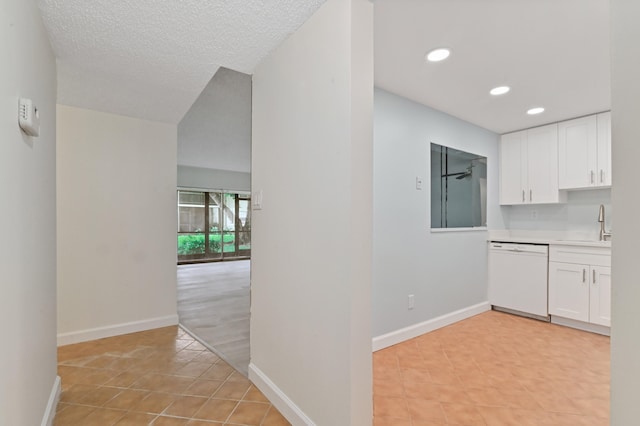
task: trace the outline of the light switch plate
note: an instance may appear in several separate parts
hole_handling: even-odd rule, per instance
[[[261,210],[262,208],[263,191],[261,190],[257,190],[259,191],[254,191],[252,194],[252,202],[251,200],[253,210]]]
[[[420,177],[416,177],[416,190],[422,190],[423,188],[423,179]]]

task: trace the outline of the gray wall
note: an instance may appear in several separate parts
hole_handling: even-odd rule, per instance
[[[35,1],[3,0],[0,10],[0,143],[0,227],[3,242],[0,246],[0,320],[4,325],[0,355],[0,425],[41,425],[56,376],[56,126],[56,63]],[[41,118],[41,132],[38,138],[28,137],[21,132],[17,124],[18,97],[30,97],[39,109]]]
[[[488,227],[492,229],[504,229],[503,213],[498,206],[498,135],[494,133],[425,106],[413,102],[380,89],[376,89],[374,116],[374,173],[373,336],[377,336],[449,313],[487,300],[487,233],[483,231],[430,233],[430,142],[441,144],[487,157],[487,177],[488,181],[487,216]],[[407,297],[410,293],[415,295],[415,309],[407,310]],[[424,179],[423,190],[416,190],[415,180],[418,175]]]
[[[178,125],[178,165],[249,173],[251,169],[251,76],[224,68],[220,68],[188,111]]]
[[[611,425],[622,426],[637,424],[640,417],[640,399],[638,391],[640,380],[640,341],[639,337],[640,317],[638,306],[640,302],[640,288],[638,276],[638,242],[640,238],[640,222],[637,215],[640,210],[640,199],[638,195],[638,160],[640,156],[640,102],[640,79],[640,59],[637,42],[640,38],[640,2],[625,0],[612,0],[612,128],[614,185],[613,194],[613,206],[616,211],[616,227],[612,251],[612,286],[611,375]]]
[[[208,190],[215,189],[220,189],[234,191],[250,191],[251,187],[251,173],[239,172],[184,166],[178,166],[177,173],[177,179],[178,187],[183,188]]]

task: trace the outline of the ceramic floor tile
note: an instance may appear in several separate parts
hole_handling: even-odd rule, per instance
[[[379,417],[374,417],[373,426],[412,426],[412,421],[408,419],[400,419],[392,417]]]
[[[243,400],[247,401],[260,402],[269,402],[269,401],[263,393],[258,389],[255,386],[251,385],[250,388],[245,395],[244,394]]]
[[[77,425],[82,424],[82,420],[88,416],[91,413],[96,410],[96,408],[87,406],[77,405],[72,405],[59,412],[56,414],[54,424],[57,426],[73,425]]]
[[[226,380],[231,374],[234,371],[232,367],[222,361],[217,363],[212,366],[199,377],[205,379],[222,380]]]
[[[486,424],[477,408],[472,405],[468,405],[453,403],[442,403],[441,406],[444,411],[447,424],[453,425],[476,426],[485,426]]]
[[[153,421],[152,426],[185,426],[190,420],[186,418],[180,418],[163,416],[159,416]]]
[[[89,393],[98,389],[98,386],[86,385],[73,384],[62,391],[60,397],[60,401],[66,403],[79,403],[86,398]]]
[[[223,423],[219,422],[212,422],[201,420],[197,420],[193,419],[187,422],[187,426],[223,426]]]
[[[392,381],[378,380],[374,380],[374,394],[382,396],[389,396],[404,397],[405,394],[403,384],[401,381]]]
[[[185,391],[184,393],[190,395],[198,396],[209,397],[215,393],[225,381],[214,380],[200,379],[196,379]]]
[[[399,424],[411,420],[411,426],[442,424],[542,426],[575,425],[606,425],[609,419],[609,338],[547,323],[490,311],[374,353],[373,358],[374,400],[374,425]]]
[[[110,426],[114,424],[122,418],[126,413],[126,411],[101,408],[95,410],[82,420],[81,424],[84,426]]]
[[[410,416],[406,399],[397,397],[387,397],[374,395],[374,417],[394,417],[404,419],[410,419]]]
[[[427,369],[407,368],[402,368],[401,370],[402,374],[401,374],[403,382],[416,382],[431,383],[432,381],[430,373]]]
[[[267,412],[270,408],[268,404],[255,402],[249,402],[241,401],[236,407],[228,419],[228,423],[239,424],[251,426],[260,426]]]
[[[105,403],[104,406],[108,408],[123,409],[128,409],[136,405],[146,397],[151,392],[140,390],[135,390],[125,389],[112,399]]]
[[[437,421],[444,422],[445,418],[440,401],[407,398],[407,404],[409,408],[410,415],[412,420],[423,421]]]
[[[191,418],[204,404],[209,399],[202,397],[190,396],[186,396],[178,396],[163,412],[164,416],[165,415],[184,417]]]
[[[248,379],[177,327],[166,327],[160,329],[97,340],[58,348],[58,372],[62,380],[62,390],[54,421],[54,426],[135,426],[139,425],[152,426],[222,426],[226,425],[261,426],[291,426],[268,400]]]
[[[212,397],[218,399],[240,400],[245,394],[249,389],[251,383],[237,382],[233,382],[227,381],[214,393]]]
[[[129,409],[132,411],[156,414],[162,413],[168,406],[172,404],[177,396],[165,393],[151,392],[143,399],[136,404],[133,404]]]
[[[134,371],[125,371],[118,374],[105,383],[105,386],[120,387],[128,387],[137,381],[143,376],[143,373]]]
[[[229,416],[233,411],[238,403],[237,401],[224,400],[210,399],[195,413],[194,418],[199,419],[217,421],[225,422]]]
[[[290,423],[283,417],[281,413],[272,406],[267,413],[263,421],[262,426],[290,426]]]
[[[128,412],[119,420],[114,424],[117,426],[147,426],[157,417],[154,415],[144,413]]]

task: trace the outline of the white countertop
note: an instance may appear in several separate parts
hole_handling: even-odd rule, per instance
[[[516,243],[539,244],[560,245],[565,245],[591,247],[611,247],[611,241],[599,241],[596,236],[575,233],[571,233],[548,231],[524,231],[502,230],[489,231],[488,240],[492,241]]]

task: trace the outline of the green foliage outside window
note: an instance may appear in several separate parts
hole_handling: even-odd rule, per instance
[[[188,234],[186,235],[178,235],[178,255],[205,254],[205,239],[204,234]],[[222,241],[225,245],[233,245],[235,241],[235,237],[234,233],[225,233],[224,236],[219,234],[209,235],[210,252],[221,253]]]

